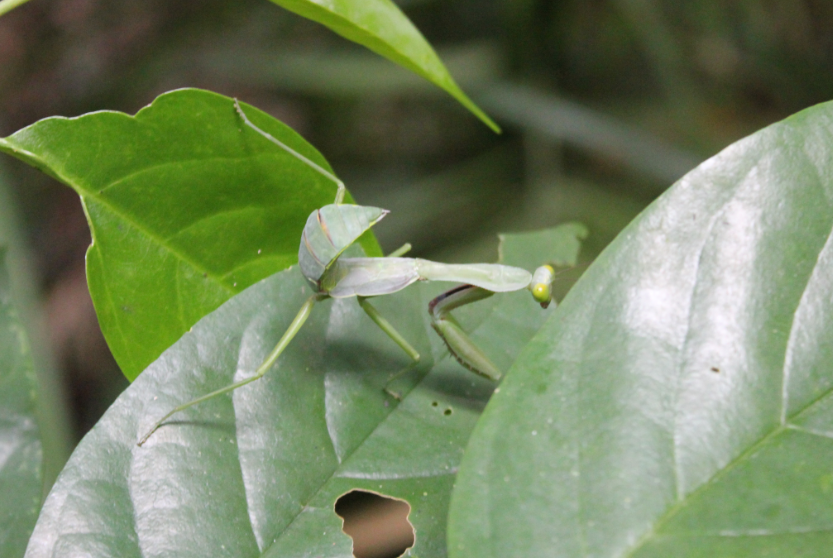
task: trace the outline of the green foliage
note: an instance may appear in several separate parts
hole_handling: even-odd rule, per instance
[[[0,16],[1,16],[27,2],[29,0],[2,0],[0,3]]]
[[[124,393],[76,451],[46,502],[26,555],[80,554],[143,555],[153,548],[210,555],[218,547],[234,555],[348,555],[350,545],[331,506],[340,495],[352,489],[373,490],[408,501],[417,535],[413,555],[443,556],[448,505],[450,556],[557,555],[641,556],[790,555],[824,556],[829,546],[832,375],[830,371],[831,258],[828,240],[833,223],[830,154],[833,103],[810,109],[739,142],[691,172],[632,223],[598,259],[550,319],[522,292],[495,296],[461,312],[461,323],[502,369],[512,366],[498,394],[477,422],[494,385],[461,370],[429,327],[425,306],[438,289],[420,284],[374,303],[424,356],[417,367],[348,298],[317,305],[308,324],[264,380],[177,414],[140,449],[134,443],[155,420],[176,405],[251,374],[282,333],[310,290],[295,267],[256,282],[201,320],[167,351]],[[552,232],[506,237],[501,250],[504,262],[529,268],[545,261],[571,264],[586,230],[572,223]],[[25,129],[4,144],[20,157],[78,182],[95,179],[95,167],[84,174],[67,155],[61,167],[21,146],[37,146]],[[188,90],[164,96],[151,107],[165,107],[165,99],[204,99],[231,112],[211,135],[243,137],[246,150],[258,145],[234,119],[229,98]],[[90,117],[45,120],[40,141],[56,153],[75,149],[70,122],[85,123]],[[117,226],[97,229],[96,246],[123,241],[122,254],[146,266],[157,256],[128,247],[132,238]],[[129,209],[170,195],[168,182],[157,178],[138,196],[122,198]],[[260,126],[316,153],[262,114],[248,108]],[[257,157],[246,151],[249,165],[281,156],[268,141]],[[125,290],[136,289],[135,276],[125,272],[112,280]],[[292,158],[273,163],[277,174],[299,172]],[[405,372],[389,386],[405,396],[400,404],[382,389],[400,370]],[[136,119],[112,113],[93,114],[135,123]],[[291,233],[295,248],[304,219]],[[321,184],[325,204],[334,188]],[[152,146],[158,137],[147,132],[143,140]]]
[[[5,249],[0,246],[0,447],[3,451],[0,464],[0,556],[11,557],[22,556],[38,515],[42,493],[42,447],[35,418],[36,384],[28,339],[24,328],[12,303],[12,297],[5,262]]]
[[[242,124],[229,97],[190,88],[162,95],[134,117],[115,112],[96,112],[77,118],[48,118],[0,140],[0,149],[39,168],[75,189],[81,196],[94,239],[87,255],[87,272],[91,293],[104,335],[124,374],[131,380],[202,317],[236,294],[263,278],[297,262],[299,233],[312,209],[333,201],[335,184]],[[243,105],[255,124],[329,170],[323,158],[294,131],[254,108]],[[360,241],[371,254],[380,254],[376,241],[368,235]]]
[[[833,105],[818,106],[740,142],[694,170],[635,220],[600,257],[558,310],[541,311],[524,292],[499,295],[460,311],[459,320],[502,369],[512,369],[484,413],[495,386],[460,369],[428,326],[425,305],[439,289],[421,284],[373,302],[423,354],[417,367],[348,299],[318,304],[305,328],[265,379],[177,414],[140,449],[134,443],[156,419],[176,405],[252,374],[310,292],[294,265],[301,227],[312,209],[333,201],[334,185],[241,124],[230,99],[204,91],[184,90],[164,95],[134,117],[110,112],[44,120],[0,142],[1,149],[64,181],[81,195],[94,236],[87,263],[91,290],[108,343],[130,379],[148,367],[79,446],[45,504],[26,556],[103,555],[348,556],[351,548],[332,506],[341,493],[360,488],[407,500],[417,539],[411,555],[436,556],[450,556],[825,556],[829,554],[833,447],[831,304],[831,129]],[[0,471],[0,554],[20,555],[34,520],[40,493],[40,445],[34,425],[32,367],[22,330],[0,283],[0,413],[11,452]],[[488,124],[497,128],[459,89],[423,37],[389,0],[272,0],[404,66],[443,88]],[[630,136],[582,117],[561,131],[578,145],[616,147],[630,162],[665,177],[688,159]],[[545,261],[571,263],[587,230],[573,223],[555,231],[508,237],[501,250],[505,263],[531,268]],[[482,101],[530,131],[553,132],[552,100],[523,95],[524,89],[494,88]],[[702,114],[680,55],[656,56],[664,91]],[[324,159],[295,133],[250,106],[245,109],[254,122],[326,168]],[[646,45],[663,43],[662,21],[619,3]],[[551,21],[513,3],[514,19]],[[366,253],[380,254],[370,234],[360,241]],[[391,377],[401,402],[384,393]],[[22,2],[2,0],[0,14]]]
[[[377,306],[424,356],[417,367],[370,321],[353,299],[331,300],[316,306],[306,326],[263,380],[175,415],[140,449],[135,442],[155,420],[176,405],[250,374],[274,345],[310,291],[295,266],[254,285],[207,316],[160,357],[125,392],[78,447],[47,500],[27,555],[31,557],[73,554],[140,556],[162,547],[171,555],[218,555],[217,548],[233,556],[348,556],[351,545],[332,506],[340,495],[357,487],[408,500],[417,534],[414,556],[442,556],[445,544],[445,518],[455,473],[471,429],[495,385],[466,371],[454,362],[428,324],[426,306],[439,288],[421,283],[394,295],[374,299]],[[462,323],[473,330],[472,336],[500,365],[509,363],[553,311],[542,311],[524,291],[495,296],[459,313]],[[548,232],[548,245],[559,247],[544,257],[569,263],[577,258],[576,234],[585,233],[580,226],[568,225]],[[542,253],[511,249],[524,243],[511,238],[503,252],[513,262],[529,266],[541,261]],[[390,387],[405,395],[401,404],[383,391],[391,375],[404,372]],[[81,536],[77,531],[79,521],[89,526]]]
[[[423,77],[445,90],[497,133],[501,129],[466,96],[456,83],[430,45],[410,21],[391,0],[270,0],[289,10],[326,26],[335,32],[393,61]]]
[[[450,556],[687,556],[827,556],[831,545],[833,383],[831,321],[833,317],[833,253],[831,247],[833,184],[833,103],[807,110],[734,144],[687,175],[640,216],[602,254],[566,298],[555,319],[548,321],[519,357],[475,429],[460,471],[450,513]]]

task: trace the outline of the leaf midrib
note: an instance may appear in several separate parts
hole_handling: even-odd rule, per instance
[[[105,207],[125,223],[139,231],[155,244],[166,250],[180,260],[202,274],[224,289],[228,294],[236,294],[236,290],[230,285],[226,283],[213,272],[169,244],[159,235],[153,232],[137,221],[130,215],[117,206],[88,187],[83,187],[80,181],[74,181],[63,172],[58,170],[41,157],[25,149],[15,146],[9,142],[5,142],[17,151],[50,168],[58,179],[76,190],[82,198],[82,202],[86,204],[86,198]],[[92,239],[91,248],[96,246],[96,230],[92,218],[89,218]],[[111,186],[107,185],[103,188],[102,192]],[[195,162],[200,160],[198,158],[188,162]]]
[[[272,543],[268,546],[261,550],[261,556],[267,553],[275,542],[286,533],[305,510],[309,508],[309,502],[313,501],[330,481],[336,478],[355,478],[353,477],[340,477],[336,474],[364,444],[373,434],[395,414],[399,406],[403,402],[399,402],[396,407],[389,413],[358,443],[355,446],[350,452],[348,452],[333,470],[332,474],[327,477],[316,489],[309,497],[303,506],[302,505],[292,518],[276,536]],[[444,356],[432,366],[414,387],[412,391],[422,384],[431,371],[438,366],[442,359],[447,358],[448,352]],[[406,478],[430,478],[437,475],[430,475],[425,477],[421,476],[411,476]],[[255,526],[249,521],[252,531]],[[242,470],[243,465],[241,461],[240,465]]]
[[[771,440],[790,429],[799,430],[813,435],[824,436],[819,433],[804,429],[792,423],[802,415],[811,411],[813,407],[833,393],[833,385],[790,416],[786,415],[786,399],[782,394],[778,415],[779,423],[777,427],[750,446],[717,472],[705,482],[676,502],[628,552],[622,558],[630,558],[637,552],[661,530],[663,526],[688,505],[697,495],[711,486],[725,476]],[[793,341],[796,322],[796,315],[801,307],[807,291],[818,267],[818,261],[833,237],[832,227],[819,253],[812,270],[808,275],[795,309],[792,313],[792,319],[786,345],[784,351],[784,361],[781,368],[782,386],[781,393],[786,393],[787,369],[786,359]],[[674,475],[678,475],[675,458]],[[698,262],[702,255],[702,250],[698,258]],[[696,286],[696,281],[692,293]]]
[[[346,476],[338,476],[337,473],[363,445],[384,424],[396,413],[401,402],[395,408],[382,419],[359,443],[339,461],[338,466],[333,469],[333,473],[324,480],[310,496],[305,503],[279,533],[270,545],[261,550],[261,555],[267,553],[277,539],[287,532],[304,511],[309,508],[309,502],[313,501],[330,481],[336,478],[359,478]],[[418,388],[441,362],[451,355],[446,349],[440,359],[434,362],[432,366],[414,386],[412,391]],[[446,473],[423,475],[413,475],[398,478],[431,478],[456,474],[459,467]],[[249,521],[252,531],[255,526]],[[469,333],[474,334],[479,327]],[[330,437],[332,443],[335,449],[334,440]],[[431,331],[426,331],[427,335],[431,335]],[[494,307],[489,314],[495,312]],[[241,470],[244,465],[240,462]]]

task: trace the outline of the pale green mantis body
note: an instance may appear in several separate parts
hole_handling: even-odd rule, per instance
[[[235,108],[245,124],[335,183],[338,187],[334,203],[315,210],[310,214],[302,233],[299,250],[299,267],[313,290],[276,346],[251,376],[176,407],[155,423],[145,436],[138,442],[139,447],[171,416],[194,405],[241,387],[262,378],[274,364],[304,324],[316,303],[331,298],[356,297],[361,307],[374,322],[416,362],[421,358],[418,352],[369,302],[366,298],[394,293],[418,281],[449,281],[463,284],[438,296],[429,303],[432,326],[446,343],[451,354],[467,369],[493,380],[499,380],[501,372],[469,337],[449,313],[456,308],[491,296],[495,293],[529,289],[534,299],[545,308],[550,304],[555,273],[550,265],[541,266],[532,274],[523,269],[499,264],[444,264],[422,259],[400,257],[411,248],[407,244],[387,257],[341,258],[346,249],[389,212],[380,208],[342,203],[346,191],[343,183],[331,173],[254,125],[235,100]]]

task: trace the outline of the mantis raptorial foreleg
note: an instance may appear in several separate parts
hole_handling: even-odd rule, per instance
[[[214,391],[181,405],[175,408],[155,423],[149,431],[138,441],[138,446],[142,446],[147,439],[171,416],[192,406],[215,397],[234,390],[262,378],[279,357],[302,327],[308,318],[315,303],[321,297],[312,294],[305,302],[273,350],[256,370],[255,374],[245,379]]]
[[[429,304],[429,310],[432,320],[432,326],[445,342],[450,352],[461,365],[474,372],[493,380],[500,380],[501,372],[472,340],[468,336],[450,313],[456,308],[493,296],[494,291],[471,285],[462,285],[443,293],[432,300]],[[555,272],[552,266],[545,265],[536,269],[527,287],[535,299],[543,308],[547,308],[552,301],[552,284],[555,278]],[[440,268],[436,271],[440,274],[444,271]]]
[[[498,380],[502,376],[501,372],[472,340],[468,336],[450,313],[453,309],[493,296],[494,292],[470,285],[461,285],[438,296],[429,303],[429,310],[432,320],[432,326],[445,342],[450,352],[461,365],[478,374],[493,380]]]

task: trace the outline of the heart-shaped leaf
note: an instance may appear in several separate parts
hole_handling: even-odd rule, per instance
[[[556,319],[549,321],[519,357],[473,434],[460,472],[450,514],[449,545],[450,556],[740,557],[829,555],[833,537],[833,243],[833,103],[805,111],[737,143],[692,171],[633,222],[591,267],[567,297]]]
[[[444,343],[430,329],[426,303],[442,286],[418,284],[394,295],[376,298],[373,303],[422,354],[418,367],[349,299],[323,301],[314,307],[310,319],[271,371],[261,380],[173,415],[141,448],[135,445],[142,434],[171,408],[251,374],[269,352],[310,292],[297,267],[258,282],[205,318],[160,357],[120,397],[78,447],[49,496],[28,549],[29,558],[61,555],[112,556],[350,556],[351,545],[332,506],[340,495],[355,488],[376,491],[408,501],[417,535],[413,555],[442,556],[445,551],[445,520],[452,482],[469,434],[495,385],[463,369],[448,356]],[[472,337],[500,365],[507,365],[553,310],[543,311],[525,291],[498,295],[456,312],[464,327],[474,325]],[[572,246],[553,255],[531,252],[534,263],[553,257],[575,261],[577,245],[560,240],[576,234],[576,227],[568,226],[550,232],[553,246]],[[402,374],[388,387],[405,396],[400,404],[383,390],[395,374]]]
[[[340,35],[363,46],[416,73],[443,89],[497,133],[501,130],[482,110],[471,101],[459,87],[431,46],[411,22],[391,0],[271,0],[276,4],[309,19],[321,23]]]
[[[0,246],[0,495],[0,556],[12,558],[22,556],[39,511],[42,494],[42,448],[35,416],[36,381],[27,335],[12,303],[5,262],[5,250]]]
[[[87,255],[87,272],[92,298],[106,339],[123,372],[131,380],[201,318],[235,294],[263,278],[296,263],[300,234],[311,210],[334,201],[334,183],[244,125],[229,98],[205,91],[190,89],[163,94],[134,117],[119,112],[96,112],[76,118],[47,118],[0,141],[0,149],[39,168],[75,189],[81,196],[94,239]],[[324,168],[331,169],[318,152],[291,129],[251,106],[243,105],[247,115],[258,126]],[[371,235],[359,241],[373,256],[381,253]]]

